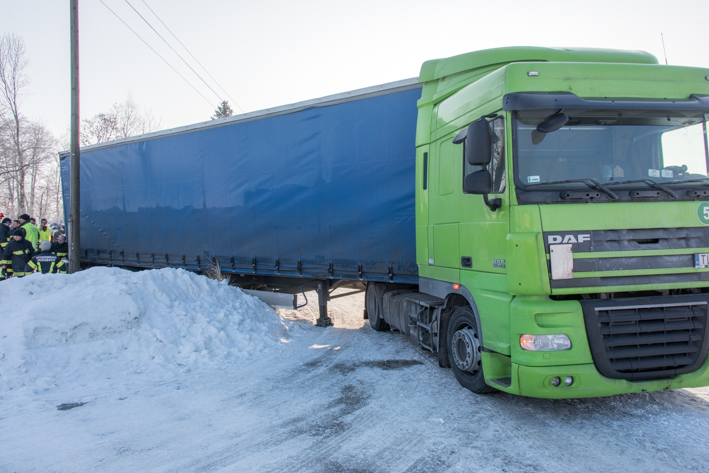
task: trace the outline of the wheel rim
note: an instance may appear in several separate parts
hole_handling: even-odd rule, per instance
[[[465,327],[456,331],[452,338],[453,358],[456,365],[462,371],[473,374],[478,373],[480,362],[480,346],[478,337],[474,330],[469,327]]]

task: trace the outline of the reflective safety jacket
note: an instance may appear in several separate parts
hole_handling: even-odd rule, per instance
[[[36,226],[29,222],[27,222],[20,227],[24,228],[26,232],[25,239],[30,241],[34,247],[35,251],[39,250],[39,234]]]
[[[67,274],[67,268],[62,258],[54,254],[50,251],[43,251],[31,259],[28,264],[35,273],[50,274],[58,273]]]
[[[52,236],[52,229],[48,226],[45,231],[41,226],[37,227],[40,244],[43,241],[47,241],[51,242]]]
[[[66,258],[68,255],[68,242],[65,242],[61,244],[56,243],[58,242],[54,242],[52,243],[51,252],[54,253],[59,257]]]
[[[10,234],[10,229],[9,227],[5,225],[0,223],[0,248],[2,248],[1,252],[2,252],[9,241],[10,239],[9,232]]]
[[[25,239],[19,241],[12,239],[6,246],[3,252],[2,260],[0,262],[6,269],[7,276],[13,275],[21,277],[32,272],[31,268],[27,268],[28,263],[35,254],[32,243]]]

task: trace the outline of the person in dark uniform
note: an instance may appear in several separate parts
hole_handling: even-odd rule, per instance
[[[4,218],[0,224],[0,247],[2,248],[1,253],[10,239],[10,232],[11,230],[10,225],[12,221],[10,218]]]
[[[50,274],[58,273],[65,274],[67,273],[67,268],[62,258],[51,252],[52,244],[48,241],[43,241],[40,246],[41,248],[41,252],[33,257],[29,261],[28,265],[35,273]]]
[[[28,267],[28,263],[35,254],[34,248],[31,242],[25,239],[25,228],[16,228],[13,232],[11,241],[6,246],[3,253],[2,259],[0,263],[3,267],[6,277],[14,276],[18,277],[22,277],[32,272]]]
[[[57,236],[56,241],[51,243],[51,252],[64,259],[66,259],[68,255],[68,244],[66,240],[66,236],[61,234]]]
[[[1,259],[6,246],[11,239],[11,234],[12,230],[10,227],[12,220],[9,218],[4,218],[0,224],[0,257]],[[5,272],[0,263],[0,281],[5,279]]]

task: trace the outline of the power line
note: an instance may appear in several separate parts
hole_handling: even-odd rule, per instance
[[[128,0],[124,0],[134,11],[160,38],[185,64],[216,96],[221,101],[223,100],[221,96],[202,78],[200,74],[195,71],[179,53],[167,42],[164,38],[135,8]]]
[[[141,0],[142,2],[161,23],[170,33],[175,39],[205,72],[225,94],[231,99],[233,104],[243,112],[245,112],[228,93],[217,81],[209,72],[197,59],[179,39],[162,20],[152,9],[146,2],[145,0]]]
[[[668,64],[666,52],[665,46],[663,33],[661,33],[662,44],[663,46],[663,51],[666,64],[667,66]]]
[[[214,107],[214,105],[193,85],[183,76],[166,60],[153,48],[136,32],[117,14],[102,0],[99,1],[112,13],[129,29],[155,53],[161,59],[177,74],[205,100],[210,106]]]

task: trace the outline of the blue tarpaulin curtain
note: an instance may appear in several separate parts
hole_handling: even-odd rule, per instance
[[[253,272],[253,259],[257,260],[257,274],[296,274],[299,260],[302,275],[351,278],[361,264],[365,279],[383,280],[390,270],[398,281],[416,281],[414,199],[416,103],[421,91],[416,89],[216,127],[86,151],[81,155],[81,258],[106,263],[109,256],[115,264],[145,266],[184,265],[194,268],[196,260],[217,257],[224,270],[230,270],[232,257],[236,272]],[[61,161],[65,209],[69,209],[69,158],[64,156]]]

